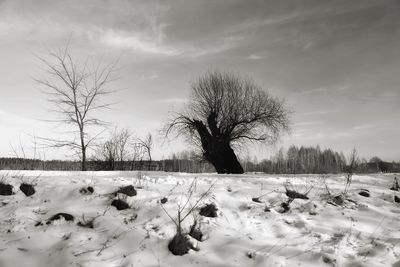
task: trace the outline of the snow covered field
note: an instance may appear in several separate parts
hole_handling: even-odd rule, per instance
[[[0,267],[87,266],[99,267],[122,266],[320,266],[400,266],[400,203],[394,203],[394,195],[400,197],[400,193],[390,190],[395,174],[365,176],[354,176],[347,198],[340,205],[331,198],[345,189],[344,177],[339,175],[326,177],[316,176],[278,176],[255,174],[240,175],[192,174],[173,174],[153,172],[63,172],[1,171],[2,182],[13,185],[14,196],[0,196]],[[218,209],[217,218],[199,216],[202,231],[205,235],[202,242],[192,239],[194,245],[199,249],[183,256],[174,256],[168,249],[168,244],[175,233],[176,227],[161,206],[175,217],[178,204],[186,202],[185,195],[194,177],[198,177],[196,192],[192,197],[191,204],[214,183],[211,194],[203,200],[199,207],[214,202]],[[285,212],[281,204],[287,202],[287,198],[284,185],[303,194],[308,191],[309,200],[295,199],[289,203],[289,210]],[[125,185],[135,185],[137,196],[128,197],[119,193],[116,197],[113,193]],[[29,198],[18,188],[22,182],[34,183],[36,192]],[[130,205],[130,209],[118,210],[110,205],[115,198],[121,198]],[[71,222],[62,218],[48,221],[56,213],[67,213],[75,216]],[[193,222],[193,216],[189,216],[183,225],[187,232]],[[358,194],[362,188],[370,190],[370,198]],[[91,185],[94,190],[93,194],[79,192]],[[93,220],[93,228],[79,226]],[[164,205],[159,202],[164,196],[169,200]],[[251,200],[258,197],[261,203]],[[198,216],[198,209],[192,214]]]

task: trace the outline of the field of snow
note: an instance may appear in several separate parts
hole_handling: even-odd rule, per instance
[[[400,266],[400,203],[395,203],[394,196],[400,197],[400,192],[390,190],[395,174],[380,174],[368,176],[354,176],[347,196],[341,204],[332,198],[344,190],[345,178],[339,175],[321,176],[279,176],[255,174],[238,175],[194,174],[173,174],[153,172],[65,172],[1,171],[2,182],[13,185],[13,195],[0,197],[0,267],[80,266],[84,267],[137,266],[275,266]],[[196,190],[190,201],[191,205],[212,185],[211,193],[200,203],[199,208],[208,203],[214,203],[218,209],[216,219],[198,215],[198,207],[192,214],[198,218],[204,236],[202,242],[191,239],[196,249],[183,256],[174,256],[168,249],[168,244],[177,229],[165,211],[177,217],[177,206],[185,203],[188,189],[197,176]],[[308,195],[308,199],[295,199],[289,203],[289,210],[285,211],[281,203],[288,203],[285,187]],[[138,195],[130,197],[123,194],[114,194],[121,186],[134,185]],[[28,198],[19,188],[22,182],[34,184],[36,192]],[[118,197],[129,204],[129,209],[119,210],[109,204]],[[71,222],[63,219],[48,220],[57,213],[67,213],[75,216]],[[188,231],[194,219],[191,214],[183,223],[184,231]],[[369,189],[370,197],[358,195],[361,189]],[[94,193],[79,191],[89,186],[93,187]],[[92,227],[79,226],[92,221]],[[165,197],[169,200],[162,205],[159,201]]]

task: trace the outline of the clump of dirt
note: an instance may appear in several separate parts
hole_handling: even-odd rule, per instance
[[[197,225],[197,221],[194,221],[194,222],[190,229],[189,234],[190,236],[199,241],[202,241],[203,237],[203,234],[200,228],[200,225]]]
[[[85,228],[89,228],[93,229],[94,227],[93,222],[94,224],[94,219],[87,220],[83,219],[83,220],[78,222],[77,225]]]
[[[129,204],[126,202],[120,199],[114,199],[111,204],[113,206],[118,210],[124,210],[130,208]]]
[[[50,223],[56,220],[60,220],[58,219],[64,218],[66,222],[67,221],[72,221],[74,220],[74,216],[70,214],[66,213],[58,213],[54,215],[48,219],[46,223],[47,225],[52,224]]]
[[[361,189],[361,192],[360,190],[359,195],[363,196],[364,197],[370,197],[370,194],[369,190],[365,189]]]
[[[124,218],[124,223],[128,225],[128,224],[132,223],[137,219],[138,215],[139,214],[134,214],[132,215],[128,218]]]
[[[115,192],[115,195],[119,193],[122,194],[124,194],[130,197],[135,196],[137,195],[137,191],[135,189],[133,185],[128,185],[130,186],[126,186],[119,188],[119,190]]]
[[[397,203],[400,203],[400,197],[399,197],[395,195],[394,197],[394,201]]]
[[[285,213],[289,211],[290,209],[290,204],[292,201],[292,199],[287,200],[289,201],[283,202],[282,202],[280,206],[281,206],[282,209],[278,212],[282,213]]]
[[[254,252],[247,252],[246,255],[249,259],[254,259],[256,257],[256,253]]]
[[[338,196],[334,196],[332,199],[332,202],[337,205],[341,206],[343,205],[345,201],[342,195],[336,195]]]
[[[323,262],[332,266],[336,266],[336,259],[332,259],[332,258],[326,255],[324,255],[323,254],[322,259]]]
[[[94,188],[91,186],[87,186],[89,187],[84,187],[79,190],[80,193],[83,194],[93,194],[94,192]]]
[[[218,209],[216,208],[215,204],[211,203],[212,204],[206,204],[204,207],[200,208],[200,210],[199,214],[206,217],[214,217],[212,218],[218,217],[217,213]]]
[[[168,248],[169,250],[173,255],[180,256],[184,255],[188,253],[190,249],[194,249],[194,247],[187,236],[182,234],[176,234],[170,242],[169,241]]]
[[[291,199],[303,199],[307,200],[309,199],[306,195],[286,188],[286,196],[290,198]]]
[[[168,198],[166,197],[164,197],[160,200],[161,204],[165,204],[168,200]]]
[[[0,183],[0,195],[11,195],[15,194],[13,192],[13,187],[12,185],[1,182]]]
[[[34,194],[35,194],[36,191],[35,190],[34,186],[32,184],[22,183],[19,188],[20,188],[20,189],[25,195],[29,197],[30,196]]]
[[[259,197],[255,197],[251,199],[253,200],[251,201],[258,203],[262,203],[262,202]]]

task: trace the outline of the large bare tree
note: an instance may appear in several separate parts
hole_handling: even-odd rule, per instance
[[[248,79],[243,79],[235,74],[213,71],[201,76],[192,83],[192,93],[189,102],[182,112],[176,113],[166,127],[167,136],[173,129],[178,134],[184,134],[202,150],[204,156],[215,168],[218,173],[243,173],[243,169],[233,149],[237,145],[242,145],[247,141],[271,144],[277,140],[282,131],[287,130],[289,122],[287,109],[283,100],[274,97]]]
[[[86,59],[83,63],[72,57],[68,45],[63,49],[59,49],[55,51],[50,51],[48,57],[40,57],[41,62],[45,65],[47,72],[47,78],[36,79],[45,88],[44,92],[48,95],[48,99],[55,107],[54,112],[60,115],[56,120],[59,123],[70,125],[73,129],[74,137],[69,140],[62,140],[43,138],[48,143],[55,148],[68,147],[77,152],[80,157],[82,172],[87,169],[86,162],[88,149],[92,144],[98,134],[90,135],[88,130],[92,126],[101,126],[106,123],[95,116],[95,112],[100,109],[109,108],[109,103],[103,101],[104,97],[112,92],[107,85],[113,80],[111,77],[115,68],[116,62],[110,64],[94,63],[93,60]]]

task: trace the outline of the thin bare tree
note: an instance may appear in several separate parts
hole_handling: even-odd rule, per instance
[[[120,130],[115,128],[108,139],[101,143],[97,145],[96,151],[94,159],[100,161],[104,161],[107,165],[107,169],[110,170],[118,169],[123,170],[125,161],[126,161],[134,155],[131,154],[136,152],[134,151],[130,151],[130,143],[132,135],[128,128],[124,128]]]
[[[345,173],[346,175],[346,181],[345,188],[343,194],[346,195],[350,186],[352,182],[352,178],[353,176],[356,172],[359,166],[359,159],[358,154],[356,148],[353,148],[353,149],[350,153],[348,160],[348,164],[346,167]]]
[[[147,155],[149,161],[148,164],[148,170],[150,170],[152,161],[152,154],[151,156],[153,145],[153,139],[151,134],[149,133],[146,137],[145,139],[140,139],[139,137],[138,142],[139,146],[141,146]]]
[[[109,108],[110,104],[102,101],[104,97],[113,92],[108,86],[114,79],[111,77],[115,70],[116,62],[104,65],[100,62],[96,63],[86,58],[85,62],[80,62],[72,56],[68,44],[65,48],[54,51],[49,51],[48,57],[39,57],[40,61],[44,64],[47,70],[47,78],[36,79],[37,82],[45,88],[44,92],[48,97],[48,101],[54,105],[54,110],[59,116],[55,121],[72,127],[74,136],[71,140],[62,140],[46,138],[41,138],[48,145],[55,148],[68,147],[80,156],[82,172],[87,170],[86,162],[88,149],[99,134],[90,135],[88,129],[92,126],[104,126],[106,123],[94,115],[97,110]]]
[[[274,97],[248,79],[243,79],[234,74],[214,71],[199,77],[192,85],[192,93],[190,101],[183,111],[175,114],[171,121],[167,123],[165,130],[167,136],[172,130],[176,130],[177,135],[183,134],[201,148],[204,156],[215,168],[218,173],[243,173],[243,169],[232,147],[243,144],[247,141],[271,144],[277,140],[282,131],[287,130],[289,124],[288,113],[283,100]]]

